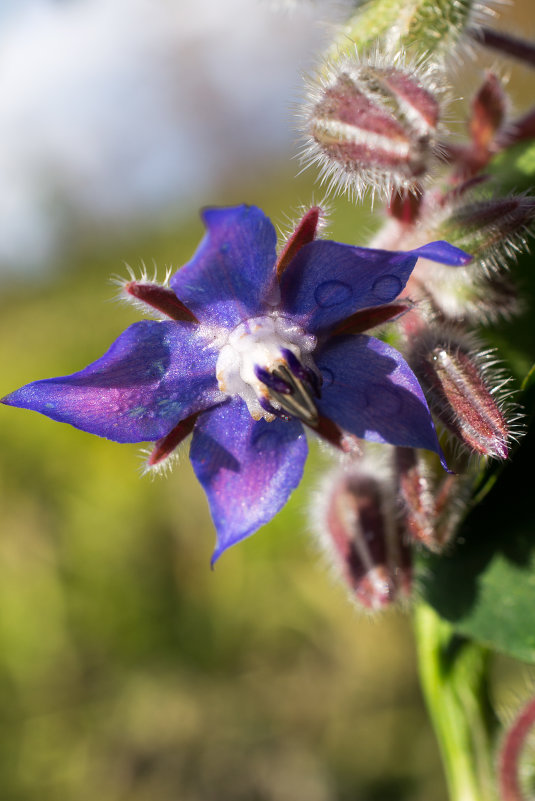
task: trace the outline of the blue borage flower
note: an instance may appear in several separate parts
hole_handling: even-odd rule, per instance
[[[400,353],[383,342],[361,332],[402,313],[408,305],[396,301],[420,256],[455,266],[469,261],[466,254],[445,242],[435,242],[405,253],[374,250],[315,239],[320,210],[316,207],[306,213],[277,259],[275,229],[260,209],[245,205],[205,210],[203,217],[208,231],[191,261],[170,278],[170,287],[133,280],[124,286],[128,295],[164,313],[166,320],[138,322],[129,327],[100,359],[74,375],[32,382],[2,399],[4,404],[31,409],[99,436],[119,442],[156,442],[148,465],[158,465],[192,431],[190,455],[196,475],[207,494],[218,537],[214,560],[227,548],[256,531],[280,510],[301,478],[307,450],[303,424],[342,450],[351,436],[394,445],[428,449],[442,455],[427,404],[417,380]]]

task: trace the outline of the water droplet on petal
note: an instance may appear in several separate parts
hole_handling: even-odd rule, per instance
[[[326,308],[330,308],[345,303],[350,300],[353,294],[353,290],[351,286],[344,282],[336,280],[330,280],[322,283],[317,287],[314,293],[315,299],[319,307]]]
[[[319,369],[323,379],[322,390],[323,390],[329,387],[334,383],[335,377],[334,373],[328,367],[324,367],[320,365]]]
[[[375,281],[372,287],[373,294],[376,300],[380,302],[389,302],[395,299],[400,293],[403,287],[401,280],[396,275],[384,275]]]
[[[279,443],[279,431],[262,428],[259,432],[253,432],[252,439],[252,444],[256,451],[259,453],[273,452],[277,447]]]

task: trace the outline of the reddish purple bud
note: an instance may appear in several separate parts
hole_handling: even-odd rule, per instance
[[[439,105],[436,95],[436,89],[427,78],[419,75],[417,70],[377,63],[363,63],[347,60],[330,68],[329,73],[319,85],[311,88],[309,105],[304,114],[305,122],[304,129],[307,141],[303,155],[306,163],[320,163],[322,180],[328,180],[331,186],[350,190],[360,195],[367,186],[387,192],[402,188],[418,192],[419,181],[425,178],[436,155],[435,139],[439,116]]]
[[[419,458],[416,450],[407,448],[396,448],[396,465],[398,476],[399,496],[403,503],[403,515],[405,519],[405,528],[411,540],[420,543],[434,550],[436,546],[434,528],[435,506],[434,499],[431,491],[430,480],[424,464]]]
[[[449,337],[441,338],[434,333],[429,333],[414,346],[410,361],[415,373],[420,381],[432,412],[445,427],[471,452],[504,460],[508,454],[509,428],[494,395],[502,387],[503,381],[491,387],[492,377],[488,370],[480,366],[481,361],[476,358],[464,344]]]
[[[401,530],[391,505],[391,490],[372,472],[354,469],[349,472],[336,472],[330,479],[321,501],[324,505],[315,524],[320,533],[320,540],[332,562],[359,604],[370,610],[378,610],[410,594],[411,580],[410,552],[401,537]]]
[[[465,508],[466,483],[457,475],[448,475],[435,487],[435,481],[429,471],[426,463],[415,449],[396,448],[395,458],[398,481],[398,493],[403,505],[403,516],[407,533],[412,541],[420,543],[433,551],[440,551],[451,541]]]
[[[403,189],[399,190],[395,189],[392,195],[388,210],[389,214],[404,225],[411,226],[415,224],[419,218],[423,197],[423,192],[409,191]]]
[[[499,147],[504,148],[521,141],[530,140],[535,138],[535,108],[531,108],[526,114],[510,123],[503,131],[499,138]]]
[[[504,123],[507,110],[507,97],[499,80],[493,72],[488,72],[484,82],[472,101],[472,113],[469,122],[469,130],[474,147],[483,157],[489,154],[496,135]]]
[[[441,227],[441,233],[459,246],[467,249],[473,256],[475,261],[482,261],[492,267],[501,267],[503,261],[510,260],[525,243],[526,236],[535,223],[535,197],[519,195],[519,196],[498,197],[490,200],[469,203],[459,207],[446,219]]]
[[[129,295],[136,299],[161,312],[171,319],[178,321],[198,322],[195,316],[176,296],[172,290],[158,284],[152,283],[139,282],[134,280],[124,284],[124,291]]]

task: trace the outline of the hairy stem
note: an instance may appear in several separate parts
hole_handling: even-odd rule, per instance
[[[484,46],[510,56],[531,66],[535,66],[535,43],[511,35],[494,29],[481,26],[482,27],[472,28],[468,30],[469,35],[480,44]]]
[[[435,731],[442,757],[451,801],[497,801],[492,754],[492,742],[496,721],[489,704],[487,692],[487,670],[488,654],[482,647],[454,633],[449,623],[443,620],[428,605],[420,604],[414,613],[414,625],[417,644],[420,678],[423,692]]]

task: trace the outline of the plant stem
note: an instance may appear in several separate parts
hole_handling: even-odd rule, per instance
[[[430,606],[420,603],[415,610],[414,623],[421,685],[440,748],[451,801],[497,801],[497,793],[492,755],[493,751],[492,735],[496,722],[487,696],[487,674],[488,652],[477,644],[455,634],[450,624],[439,617]]]
[[[535,43],[511,35],[485,26],[468,29],[468,33],[475,41],[484,46],[510,56],[531,66],[535,66]]]

